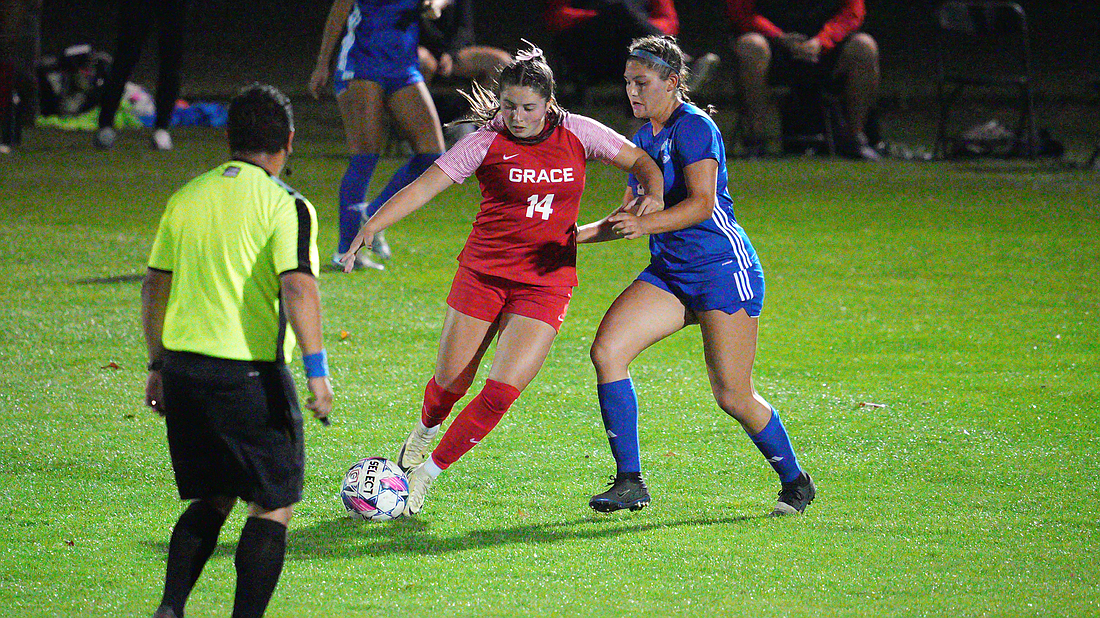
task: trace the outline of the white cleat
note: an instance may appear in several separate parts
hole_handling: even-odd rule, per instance
[[[116,141],[117,137],[117,133],[114,128],[109,127],[98,128],[93,137],[93,144],[97,149],[106,150],[112,148]]]
[[[438,433],[440,427],[423,428],[421,422],[417,422],[413,430],[401,447],[397,455],[396,461],[398,466],[407,473],[424,462],[428,457],[433,439]]]
[[[372,241],[371,248],[372,252],[380,258],[384,260],[389,260],[392,256],[392,252],[383,232],[378,232],[374,237]]]
[[[406,516],[412,516],[417,514],[422,510],[428,490],[429,490],[434,480],[430,473],[425,469],[426,463],[418,466],[408,474],[409,486],[409,493],[403,513]]]
[[[375,261],[370,257],[361,251],[356,257],[355,262],[355,269],[365,269],[384,270],[386,266]],[[343,265],[342,261],[346,253],[334,252],[332,259],[332,265],[339,270],[343,270]]]
[[[156,129],[151,136],[151,143],[153,148],[160,151],[169,151],[173,149],[173,144],[172,139],[168,131],[164,129]]]

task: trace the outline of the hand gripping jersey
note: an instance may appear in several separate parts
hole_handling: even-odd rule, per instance
[[[519,144],[511,139],[499,118],[461,140],[435,163],[457,184],[476,173],[483,199],[471,233],[458,259],[463,266],[480,273],[532,285],[576,286],[576,240],[579,205],[585,182],[586,161],[593,158],[610,163],[628,142],[624,137],[591,118],[566,113],[561,124],[538,144]]]
[[[674,207],[688,196],[683,167],[707,159],[718,161],[716,201],[712,217],[686,229],[650,235],[651,264],[662,271],[704,273],[724,268],[735,263],[741,271],[749,269],[759,260],[743,228],[735,220],[732,199],[729,192],[724,144],[717,126],[707,114],[692,104],[684,103],[675,110],[662,130],[654,136],[652,123],[647,123],[634,135],[634,143],[648,153],[662,170],[665,190],[664,202],[666,208]],[[639,184],[632,174],[627,181],[635,193],[639,195]]]

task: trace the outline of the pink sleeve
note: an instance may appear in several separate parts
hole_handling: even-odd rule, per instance
[[[460,139],[455,145],[436,160],[435,164],[453,181],[460,184],[474,173],[483,161],[492,142],[499,133],[487,128],[482,128]]]
[[[597,121],[587,117],[574,114],[567,114],[561,125],[574,134],[581,142],[585,149],[586,159],[596,159],[609,163],[614,160],[624,146],[632,143],[621,135]]]

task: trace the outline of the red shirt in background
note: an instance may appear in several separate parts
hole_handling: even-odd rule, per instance
[[[561,32],[567,30],[596,16],[598,11],[590,9],[577,8],[572,6],[570,0],[546,0],[544,5],[547,24],[551,32]],[[650,23],[667,35],[678,35],[679,27],[678,17],[672,0],[649,0],[646,4]]]
[[[862,25],[866,12],[864,0],[841,0],[839,11],[823,25],[818,33],[802,33],[817,39],[820,43],[823,51],[831,50]],[[757,11],[756,0],[727,0],[727,12],[733,24],[741,33],[756,32],[770,38],[782,36],[784,31]]]

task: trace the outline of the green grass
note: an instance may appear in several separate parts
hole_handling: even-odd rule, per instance
[[[709,394],[697,328],[678,334],[644,354],[632,367],[641,400],[642,458],[655,502],[639,514],[595,515],[585,505],[613,467],[600,424],[587,348],[604,309],[647,261],[643,241],[581,248],[581,286],[546,366],[493,434],[436,483],[421,517],[384,524],[352,523],[334,498],[343,471],[360,456],[392,454],[406,434],[433,364],[447,287],[477,205],[477,183],[456,187],[388,233],[396,255],[387,271],[322,277],[326,335],[337,397],[333,427],[308,426],[306,495],[291,525],[288,561],[268,615],[661,616],[1100,615],[1099,442],[1100,180],[1095,174],[1010,166],[886,163],[880,166],[795,160],[730,164],[738,213],[764,261],[768,288],[756,374],[758,388],[782,413],[802,462],[818,480],[819,496],[804,518],[767,519],[778,484],[740,428],[718,411]],[[153,154],[129,134],[108,154],[90,151],[88,135],[31,134],[26,148],[0,161],[0,560],[0,616],[148,615],[159,599],[168,533],[179,512],[160,419],[141,406],[144,361],[137,283],[165,200],[183,181],[223,160],[218,133],[180,131],[175,153]],[[341,140],[326,137],[298,143],[292,183],[314,201],[323,222],[321,253],[332,250],[335,193],[343,165]],[[235,513],[189,604],[190,616],[228,615],[233,589],[232,557],[242,515]],[[621,192],[622,176],[593,164],[582,216],[602,215]],[[387,178],[399,161],[388,159],[377,176]]]

